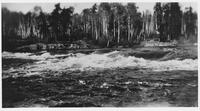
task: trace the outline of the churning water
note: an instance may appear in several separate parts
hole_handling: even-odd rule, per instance
[[[120,54],[119,55],[119,51],[112,51],[112,52],[100,54],[95,53],[87,54],[78,53],[74,54],[71,53],[67,54],[58,54],[52,55],[48,52],[42,52],[42,54],[38,55],[37,55],[33,53],[19,53],[3,52],[2,56],[4,57],[2,58],[11,58],[28,59],[37,60],[37,61],[31,64],[21,67],[15,68],[11,68],[5,71],[6,72],[24,72],[30,75],[39,73],[41,71],[50,70],[54,71],[77,70],[83,71],[88,70],[105,69],[122,68],[126,68],[126,67],[149,69],[153,71],[162,71],[183,70],[197,70],[198,68],[198,60],[196,59],[187,59],[181,60],[177,59],[164,61],[152,60],[147,60],[143,58],[139,58],[132,56],[124,56]]]

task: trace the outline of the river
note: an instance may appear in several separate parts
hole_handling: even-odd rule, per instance
[[[183,59],[177,58],[165,60],[160,60],[169,53],[164,53],[163,57],[160,57],[156,59],[140,57],[129,54],[130,55],[125,54],[123,51],[115,50],[114,51],[104,52],[95,51],[88,54],[80,53],[52,53],[44,51],[38,53],[2,52],[2,63],[3,67],[2,80],[3,87],[2,91],[3,95],[3,107],[158,107],[197,106],[198,72],[198,59],[190,58],[185,58]]]

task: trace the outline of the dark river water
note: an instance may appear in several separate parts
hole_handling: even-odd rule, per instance
[[[198,86],[198,59],[174,59],[162,61],[153,59],[145,59],[141,57],[136,57],[132,55],[125,56],[119,51],[115,51],[100,53],[94,52],[87,54],[80,53],[52,54],[46,51],[38,53],[20,53],[2,52],[2,81],[3,107],[178,107],[193,107],[197,106]]]

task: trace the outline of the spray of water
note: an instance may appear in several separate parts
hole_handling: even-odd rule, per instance
[[[17,70],[18,72],[22,71],[28,74],[39,74],[40,71],[49,70],[55,71],[76,70],[85,71],[85,70],[106,69],[120,68],[131,67],[143,68],[149,69],[155,71],[161,71],[182,70],[197,70],[198,68],[198,60],[189,59],[179,60],[177,59],[165,61],[148,60],[141,58],[139,58],[132,56],[125,57],[125,56],[119,54],[119,51],[108,52],[110,53],[99,54],[93,53],[86,55],[88,54],[83,54],[79,53],[75,54],[63,54],[51,55],[50,53],[46,52],[40,55],[36,55],[31,53],[17,53],[3,52],[3,58],[14,58],[29,59],[38,60],[38,61],[32,64],[22,67],[15,69],[11,68],[5,72],[12,72]],[[64,58],[59,58],[61,57],[66,57]]]

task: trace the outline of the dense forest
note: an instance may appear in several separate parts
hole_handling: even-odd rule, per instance
[[[2,45],[3,50],[11,50],[19,46],[33,44],[37,43],[50,44],[61,44],[68,45],[76,41],[81,40],[99,47],[119,47],[117,46],[130,47],[136,45],[144,41],[152,39],[158,39],[162,42],[168,42],[174,40],[178,40],[182,39],[189,40],[193,42],[197,41],[197,13],[193,11],[192,7],[189,7],[183,10],[182,11],[179,3],[174,2],[172,3],[156,3],[154,7],[154,12],[152,13],[147,10],[143,12],[139,12],[136,3],[128,3],[124,5],[120,3],[104,3],[94,4],[91,8],[87,8],[83,10],[80,14],[74,12],[74,7],[61,8],[60,3],[55,4],[55,7],[51,13],[47,13],[43,12],[41,7],[37,6],[34,7],[33,11],[29,12],[25,14],[21,12],[13,12],[4,7],[2,9]]]

